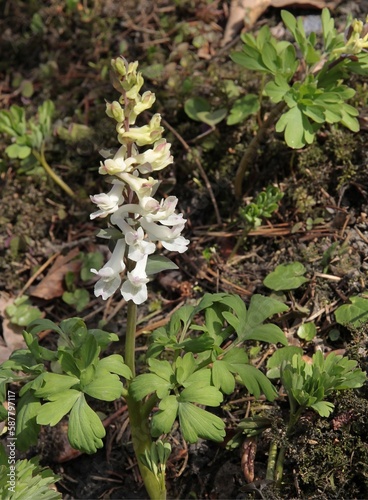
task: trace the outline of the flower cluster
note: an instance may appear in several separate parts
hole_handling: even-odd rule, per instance
[[[91,269],[99,278],[95,286],[95,295],[107,299],[119,289],[125,299],[141,305],[147,298],[148,266],[151,256],[155,251],[158,243],[170,251],[185,252],[189,243],[181,234],[186,221],[182,215],[175,212],[178,199],[172,195],[158,202],[154,197],[160,182],[151,176],[153,172],[161,170],[174,161],[170,153],[170,145],[162,136],[164,129],[160,124],[161,118],[159,114],[154,114],[148,124],[140,127],[134,126],[138,115],[152,106],[155,100],[155,95],[149,91],[139,94],[144,82],[141,72],[137,72],[138,62],[128,63],[123,57],[112,60],[114,87],[122,93],[120,99],[106,105],[106,114],[117,122],[116,128],[120,147],[112,157],[108,157],[100,164],[99,173],[106,176],[112,187],[109,192],[90,196],[99,209],[91,214],[90,219],[108,217],[115,230],[105,234],[117,241],[110,259],[99,271]],[[160,270],[171,267],[172,263],[167,259],[170,264],[161,266]],[[125,279],[120,275],[126,270]],[[140,153],[139,147],[147,147]]]
[[[337,54],[356,55],[368,49],[368,16],[367,16],[365,25],[361,20],[354,19],[348,29],[345,35],[346,42],[344,47],[332,51]]]

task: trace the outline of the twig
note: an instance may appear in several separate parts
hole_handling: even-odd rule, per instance
[[[204,181],[213,205],[215,212],[218,226],[223,226],[222,221],[215,197],[210,183],[206,173],[201,163],[198,158],[194,157],[194,160],[197,166]],[[190,152],[191,148],[188,144],[178,132],[164,119],[162,119],[163,124],[171,131],[183,146],[186,151]]]
[[[265,138],[268,130],[273,124],[277,117],[281,112],[285,106],[285,103],[282,101],[275,106],[271,111],[267,119],[265,120],[248,146],[241,160],[236,174],[234,183],[235,193],[236,198],[240,199],[243,193],[242,186],[245,173],[247,168],[254,160],[257,154],[257,151],[260,144]]]
[[[32,275],[18,294],[17,297],[19,297],[23,295],[25,291],[29,288],[36,279],[53,261],[54,260],[60,255],[60,252],[57,252],[48,259],[36,272]]]

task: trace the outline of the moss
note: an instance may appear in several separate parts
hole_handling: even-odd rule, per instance
[[[319,419],[314,423],[301,421],[299,430],[301,434],[295,448],[290,454],[289,459],[293,463],[288,469],[295,469],[298,483],[303,492],[305,498],[328,498],[368,498],[368,401],[364,396],[364,392],[352,391],[344,391],[338,395],[335,402],[336,406],[332,419]]]

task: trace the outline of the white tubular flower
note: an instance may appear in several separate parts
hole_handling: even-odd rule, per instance
[[[96,204],[99,208],[99,210],[90,214],[90,219],[94,220],[97,216],[103,218],[117,211],[120,205],[124,202],[124,198],[122,192],[122,183],[115,181],[114,185],[108,194],[103,193],[92,196],[90,196],[91,201]]]
[[[96,283],[94,289],[95,296],[97,297],[101,296],[106,301],[110,296],[114,294],[121,284],[121,280],[120,273],[125,270],[124,256],[125,250],[125,240],[120,238],[117,242],[111,257],[109,261],[98,271],[95,268],[90,270],[100,278]]]
[[[122,173],[117,176],[128,185],[131,189],[136,193],[139,199],[145,196],[150,196],[155,193],[160,183],[161,182],[150,177],[147,179],[138,177],[129,173]]]
[[[151,144],[160,139],[164,129],[160,124],[161,118],[160,114],[155,114],[151,119],[149,124],[141,127],[135,127],[131,128],[127,131],[124,127],[123,123],[117,126],[118,138],[119,142],[123,144],[127,143],[127,139],[137,144],[137,146],[143,146]]]
[[[152,242],[145,240],[145,235],[141,226],[136,230],[131,227],[124,219],[120,218],[121,219],[117,219],[116,223],[121,230],[125,236],[125,241],[128,247],[128,258],[133,261],[137,262],[142,259],[147,255],[154,253],[156,249],[156,245]]]
[[[169,220],[174,213],[178,200],[175,196],[170,196],[164,200],[163,198],[160,202],[151,197],[146,197],[142,199],[140,204],[143,209],[142,215],[144,215],[148,221],[159,221],[166,225],[173,225],[171,224],[166,224],[162,221]],[[184,220],[181,221],[184,222]]]
[[[134,125],[138,115],[144,111],[151,108],[156,99],[155,94],[149,91],[147,91],[142,94],[142,96],[138,95],[135,100],[135,104],[134,104],[133,108],[129,114],[129,124]]]
[[[147,298],[147,287],[148,279],[146,269],[149,255],[154,254],[158,241],[168,250],[181,253],[187,250],[189,241],[180,235],[186,222],[182,214],[174,213],[179,199],[172,195],[159,202],[153,198],[161,182],[149,176],[152,172],[161,170],[174,161],[170,151],[171,146],[162,136],[164,129],[161,125],[161,116],[157,113],[153,115],[149,123],[140,127],[135,126],[137,116],[152,106],[156,98],[154,93],[149,91],[139,94],[144,82],[142,74],[137,71],[138,62],[128,63],[122,56],[112,60],[114,88],[120,92],[119,100],[106,104],[106,114],[116,121],[118,140],[121,146],[116,153],[106,150],[101,152],[104,159],[99,169],[100,174],[110,176],[108,180],[114,184],[108,193],[101,193],[90,197],[99,209],[90,215],[91,219],[110,216],[110,223],[115,226],[106,231],[101,236],[117,242],[109,261],[99,271],[91,269],[98,277],[95,287],[95,295],[105,300],[112,296],[119,288],[124,299],[141,305]],[[127,269],[132,269],[122,280],[121,273]],[[143,151],[138,151],[141,146],[145,147]]]
[[[132,172],[134,168],[133,165],[135,162],[134,156],[127,158],[127,147],[123,144],[115,154],[113,159],[108,159],[101,163],[101,165],[99,169],[99,173],[103,175],[109,174],[110,175],[117,175],[124,172]],[[136,149],[133,150],[136,152]]]
[[[132,300],[136,304],[138,305],[142,303],[146,300],[148,295],[147,286],[146,286],[149,280],[147,276],[146,271],[147,260],[148,256],[146,255],[145,257],[137,262],[135,267],[132,271],[127,273],[127,279],[124,283],[121,288],[121,293],[126,301]]]
[[[154,148],[148,150],[143,153],[136,156],[136,162],[141,165],[137,167],[141,174],[151,173],[149,172],[161,170],[173,162],[173,157],[170,153],[171,144],[167,143],[166,139],[161,139],[155,143]]]
[[[186,251],[190,242],[190,241],[181,236],[180,234],[184,227],[184,223],[176,225],[171,228],[165,226],[159,225],[153,222],[149,222],[144,216],[140,221],[143,228],[147,233],[149,237],[152,241],[160,241],[165,248],[170,251],[176,251],[182,253]]]

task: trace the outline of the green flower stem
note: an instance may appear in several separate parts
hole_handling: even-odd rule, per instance
[[[71,198],[75,199],[75,194],[67,184],[56,174],[52,168],[48,163],[45,157],[44,150],[44,142],[41,146],[40,152],[34,149],[33,148],[32,153],[35,157],[40,163],[46,172],[60,188],[66,192]]]
[[[275,467],[274,479],[275,479],[277,488],[281,487],[283,472],[284,460],[287,447],[288,446],[284,445],[280,447],[280,448]],[[303,407],[299,407],[295,412],[291,410],[290,414],[289,421],[286,432],[286,438],[288,438],[292,433],[296,424],[298,421],[302,413],[306,409]]]
[[[134,379],[136,374],[135,371],[135,336],[136,332],[137,310],[137,305],[131,300],[129,300],[127,306],[127,324],[126,328],[125,351],[125,362],[131,370]]]
[[[166,500],[166,492],[165,481],[154,475],[148,468],[144,466],[139,457],[145,453],[145,451],[150,451],[152,442],[149,426],[148,413],[148,407],[141,401],[136,401],[130,396],[126,397],[128,409],[132,439],[134,449],[142,479],[150,499],[155,500]],[[135,303],[129,300],[127,310],[127,321],[125,347],[125,361],[131,370],[134,378],[135,376],[135,340],[137,316],[137,307]],[[147,400],[152,402],[154,400]]]
[[[257,155],[257,151],[261,143],[265,139],[268,129],[271,127],[286,105],[285,102],[281,101],[271,111],[268,117],[259,128],[256,134],[248,146],[241,160],[235,177],[234,186],[236,198],[241,199],[243,192],[242,186],[244,177],[247,167],[253,163]]]
[[[145,466],[144,466],[139,457],[145,453],[145,451],[150,451],[152,442],[149,427],[149,423],[148,418],[144,418],[142,414],[142,402],[134,401],[131,397],[127,397],[127,401],[129,416],[131,433],[133,445],[139,468],[144,485],[151,500],[166,500],[166,492],[165,481],[156,476]]]
[[[276,441],[272,441],[270,445],[268,458],[266,476],[266,480],[270,480],[273,481],[274,479],[275,468],[277,455],[278,448],[277,447],[277,443]]]
[[[248,235],[252,228],[250,226],[246,226],[243,230],[242,233],[237,240],[230,255],[228,259],[228,263],[231,263],[232,260],[237,253],[238,249],[243,245],[246,240]]]

